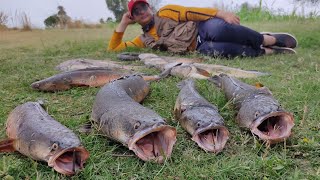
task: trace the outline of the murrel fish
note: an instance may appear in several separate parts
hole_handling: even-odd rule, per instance
[[[294,119],[291,113],[288,112],[283,109],[277,100],[275,100],[272,94],[268,88],[264,87],[259,88],[247,84],[242,82],[235,78],[230,77],[225,74],[221,74],[218,76],[214,76],[208,80],[212,82],[224,92],[228,100],[232,101],[237,111],[237,121],[240,127],[249,128],[252,133],[256,135],[261,139],[266,141],[271,144],[283,141],[290,136],[292,127],[294,126]]]
[[[49,166],[54,168],[58,172],[67,175],[73,175],[79,170],[83,169],[85,161],[89,158],[89,153],[81,144],[79,139],[72,131],[55,120],[44,110],[38,102],[28,102],[15,108],[9,115],[7,122],[7,133],[8,139],[0,142],[0,152],[10,152],[17,151],[33,159],[47,162]]]
[[[102,86],[111,81],[117,79],[121,77],[130,74],[122,72],[117,69],[101,68],[86,68],[88,69],[83,69],[65,72],[61,73],[39,81],[32,83],[31,86],[35,90],[51,92],[68,90],[74,87],[86,86],[91,87],[98,87]],[[151,81],[160,79],[157,76],[144,76],[145,79]]]
[[[100,130],[109,138],[119,142],[126,146],[136,154],[140,158],[145,161],[154,160],[160,163],[164,161],[166,157],[170,157],[172,152],[173,146],[176,141],[176,129],[166,124],[163,118],[161,117],[153,111],[139,104],[146,96],[149,91],[149,85],[144,81],[142,77],[138,75],[134,75],[121,78],[110,83],[101,88],[96,97],[92,112],[92,118],[98,125]]]
[[[222,151],[227,141],[229,136],[229,132],[224,125],[223,117],[219,113],[217,107],[210,103],[199,94],[195,88],[194,80],[188,79],[179,83],[178,86],[181,90],[177,98],[174,110],[175,117],[180,123],[183,128],[192,136],[192,140],[196,142],[199,146],[206,151],[211,152],[217,153]]]

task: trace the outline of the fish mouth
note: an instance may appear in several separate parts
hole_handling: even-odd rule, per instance
[[[266,141],[272,144],[284,141],[284,140],[290,136],[292,127],[294,126],[294,119],[292,115],[290,113],[286,112],[273,112],[268,114],[267,114],[258,118],[252,123],[250,128],[252,133],[256,135],[261,139]]]
[[[208,152],[218,153],[222,151],[229,137],[229,132],[226,127],[222,126],[211,125],[209,126],[204,128],[200,128],[195,132],[194,133],[192,139],[194,141],[198,144],[199,147]]]
[[[71,176],[72,175],[76,174],[79,170],[83,169],[85,161],[87,160],[89,156],[89,152],[83,147],[76,147],[72,148],[64,149],[50,157],[48,164],[51,168],[52,167],[58,172],[62,174]]]
[[[172,152],[173,146],[175,144],[176,140],[176,130],[175,128],[168,125],[163,125],[159,126],[153,127],[148,128],[136,133],[129,141],[128,146],[130,150],[134,151],[134,152],[138,157],[144,161],[148,161],[153,160],[158,163],[163,163],[165,159],[170,157]]]
[[[40,84],[37,82],[39,81],[35,82],[31,84],[31,88],[39,90],[38,89],[40,88]]]

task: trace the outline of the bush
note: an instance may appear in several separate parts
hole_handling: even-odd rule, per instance
[[[55,14],[50,16],[44,20],[44,23],[47,28],[53,28],[57,26],[59,22],[59,19],[57,15]]]

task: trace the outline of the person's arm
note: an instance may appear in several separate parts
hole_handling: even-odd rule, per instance
[[[124,33],[125,32],[117,32],[115,31],[112,36],[109,42],[108,51],[118,51],[126,49],[128,47],[133,47],[144,48],[145,46],[143,42],[141,41],[140,36],[138,36],[131,41],[123,42],[122,40]]]
[[[179,22],[190,21],[202,21],[207,20],[214,17],[222,18],[223,19],[229,23],[235,24],[239,24],[240,23],[240,19],[235,14],[216,9],[217,8],[208,8],[190,7],[186,7],[178,5],[167,5],[163,7],[158,11],[158,16],[163,17],[169,18]]]
[[[133,24],[135,23],[130,17],[130,16],[128,12],[124,14],[121,21],[114,32],[109,42],[108,51],[119,51],[124,49],[128,47],[137,47],[141,48],[145,47],[139,36],[138,36],[131,41],[124,42],[122,41],[124,33],[126,29],[129,24]]]

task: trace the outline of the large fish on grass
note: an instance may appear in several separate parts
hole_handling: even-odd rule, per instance
[[[168,75],[176,76],[182,78],[208,79],[214,75],[217,75],[222,73],[227,74],[233,77],[244,78],[254,78],[260,76],[265,76],[271,74],[256,71],[248,70],[244,70],[237,68],[230,67],[221,65],[199,63],[202,61],[198,59],[187,58],[171,57],[162,57],[152,54],[144,53],[146,54],[140,54],[139,57],[144,63],[147,67],[152,67],[157,69],[161,71],[163,76],[164,77]]]
[[[124,73],[116,69],[102,68],[86,68],[88,69],[83,69],[65,72],[61,73],[39,81],[32,83],[31,86],[33,89],[41,91],[53,92],[58,91],[62,91],[70,89],[73,87],[79,87],[83,86],[90,87],[98,87],[102,86],[111,81],[119,78],[130,73]],[[154,76],[144,76],[145,79],[151,81],[160,79],[156,75]]]
[[[72,59],[63,62],[56,66],[55,69],[56,69],[63,72],[77,70],[81,69],[100,68],[107,68],[112,69],[132,71],[137,70],[142,68],[138,66],[126,65],[123,64],[115,61],[107,60],[102,60],[82,59]]]
[[[226,96],[229,101],[233,102],[237,111],[237,121],[240,127],[248,128],[252,133],[256,135],[261,139],[271,144],[283,141],[289,137],[291,133],[291,130],[294,125],[294,119],[292,114],[284,110],[279,103],[272,95],[272,94],[268,88],[264,87],[257,88],[257,87],[249,85],[229,76],[224,74],[220,74],[219,76],[215,76],[209,79],[209,81],[213,82],[216,86],[222,89]]]
[[[178,86],[181,90],[177,98],[174,110],[175,117],[180,123],[183,128],[192,136],[192,140],[196,142],[199,146],[206,151],[211,152],[217,153],[222,151],[228,139],[229,133],[227,129],[224,125],[223,117],[219,113],[217,107],[211,104],[198,93],[195,87],[194,81],[190,78],[179,83]]]
[[[82,146],[79,139],[72,131],[55,120],[44,110],[38,102],[28,102],[15,108],[9,115],[7,122],[7,133],[8,139],[0,142],[0,152],[10,152],[17,151],[33,159],[47,162],[49,166],[54,168],[58,172],[67,175],[73,175],[84,167],[85,162],[89,156],[88,151]]]
[[[160,163],[164,161],[166,157],[170,157],[174,145],[176,141],[176,129],[166,124],[163,118],[161,117],[153,111],[139,104],[146,96],[149,91],[149,85],[143,79],[141,76],[135,75],[133,76],[123,77],[108,84],[101,88],[96,97],[92,112],[92,120],[97,123],[99,130],[109,138],[119,142],[126,146],[136,154],[140,158],[145,161],[153,160]]]

